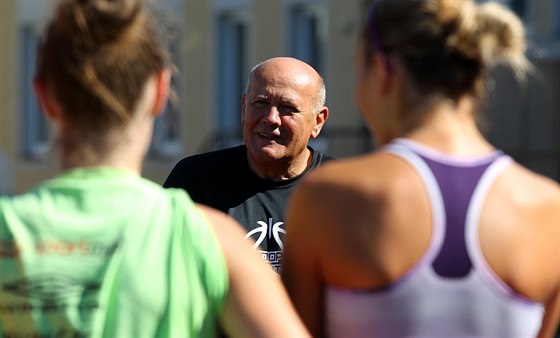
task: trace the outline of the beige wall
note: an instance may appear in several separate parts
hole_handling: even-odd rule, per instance
[[[17,94],[15,84],[17,80],[16,68],[14,66],[16,58],[16,41],[14,32],[16,26],[15,1],[0,1],[0,80],[0,112],[0,150],[8,156],[13,157],[15,148],[15,122],[13,113],[16,109],[16,102],[15,98]]]
[[[14,84],[16,80],[16,73],[13,67],[15,60],[15,37],[12,33],[15,26],[15,3],[12,1],[0,1],[0,80],[0,116],[0,157],[0,176],[0,192],[8,192],[12,190],[14,185],[12,172],[15,170],[13,163],[10,159],[14,156],[15,123],[12,112],[15,111],[15,102],[14,98],[16,94]]]
[[[252,40],[254,48],[251,54],[250,64],[253,65],[268,58],[285,54],[285,44],[284,46],[286,28],[284,24],[285,20],[285,13],[283,1],[253,1],[253,21]]]
[[[329,146],[335,156],[349,156],[364,152],[363,139],[356,137],[341,137],[337,135],[362,126],[363,120],[354,103],[354,66],[357,37],[361,22],[363,1],[356,0],[352,1],[330,1],[329,32],[330,42],[328,52],[329,56],[326,82],[327,86],[327,99],[330,110],[330,115],[327,126],[327,134],[331,136],[329,140]]]
[[[184,86],[182,92],[184,106],[186,114],[181,121],[184,132],[184,146],[187,153],[194,153],[211,127],[213,106],[211,101],[217,99],[212,95],[213,75],[213,66],[211,62],[213,53],[213,41],[211,37],[213,33],[211,19],[211,12],[210,1],[188,1],[184,9],[185,17],[184,25],[186,33],[183,40],[184,44]]]

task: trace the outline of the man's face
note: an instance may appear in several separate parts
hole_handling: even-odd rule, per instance
[[[318,133],[313,130],[316,125],[316,118],[312,108],[317,91],[317,85],[306,73],[297,73],[289,70],[269,67],[261,70],[253,75],[248,91],[243,97],[242,118],[244,141],[247,147],[249,156],[255,165],[269,165],[276,161],[291,161],[304,155],[310,137],[316,137]]]

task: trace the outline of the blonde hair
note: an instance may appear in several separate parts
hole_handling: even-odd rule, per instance
[[[490,2],[480,5],[470,0],[377,0],[371,8],[362,36],[366,60],[370,59],[372,53],[383,53],[395,56],[404,67],[420,97],[437,91],[454,100],[467,93],[478,97],[482,95],[483,83],[489,67],[498,62],[510,64],[519,78],[523,78],[531,66],[524,55],[526,47],[525,34],[522,22],[511,10],[496,2]]]
[[[489,2],[479,5],[470,1],[461,1],[439,0],[438,18],[443,22],[447,21],[449,13],[456,13],[457,29],[447,39],[448,46],[455,48],[465,55],[481,59],[486,67],[490,66],[498,62],[505,62],[511,66],[518,78],[524,78],[527,72],[532,67],[524,55],[526,48],[526,41],[524,28],[520,19],[510,10],[498,2]]]

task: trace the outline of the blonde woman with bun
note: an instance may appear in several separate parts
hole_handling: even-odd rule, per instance
[[[255,253],[238,224],[221,212],[195,204],[183,190],[167,189],[140,177],[142,161],[149,146],[154,120],[162,111],[167,100],[170,78],[169,50],[158,14],[139,0],[67,0],[60,3],[39,47],[35,89],[42,109],[54,124],[62,173],[19,196],[0,198],[0,337],[213,337],[223,330],[230,337],[308,336],[276,274],[269,269]]]
[[[370,8],[360,39],[356,63],[355,100],[380,148],[375,152],[344,161],[327,164],[308,176],[292,196],[288,209],[282,278],[297,309],[314,337],[551,337],[558,326],[560,311],[560,192],[558,183],[523,167],[487,141],[478,128],[488,70],[495,63],[509,63],[522,82],[530,66],[524,56],[525,43],[522,23],[510,10],[494,2],[480,4],[465,0],[377,0]]]

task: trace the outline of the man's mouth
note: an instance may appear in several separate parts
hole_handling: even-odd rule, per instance
[[[279,136],[272,135],[274,134],[262,133],[258,133],[259,136],[263,138],[271,139],[275,139]]]

